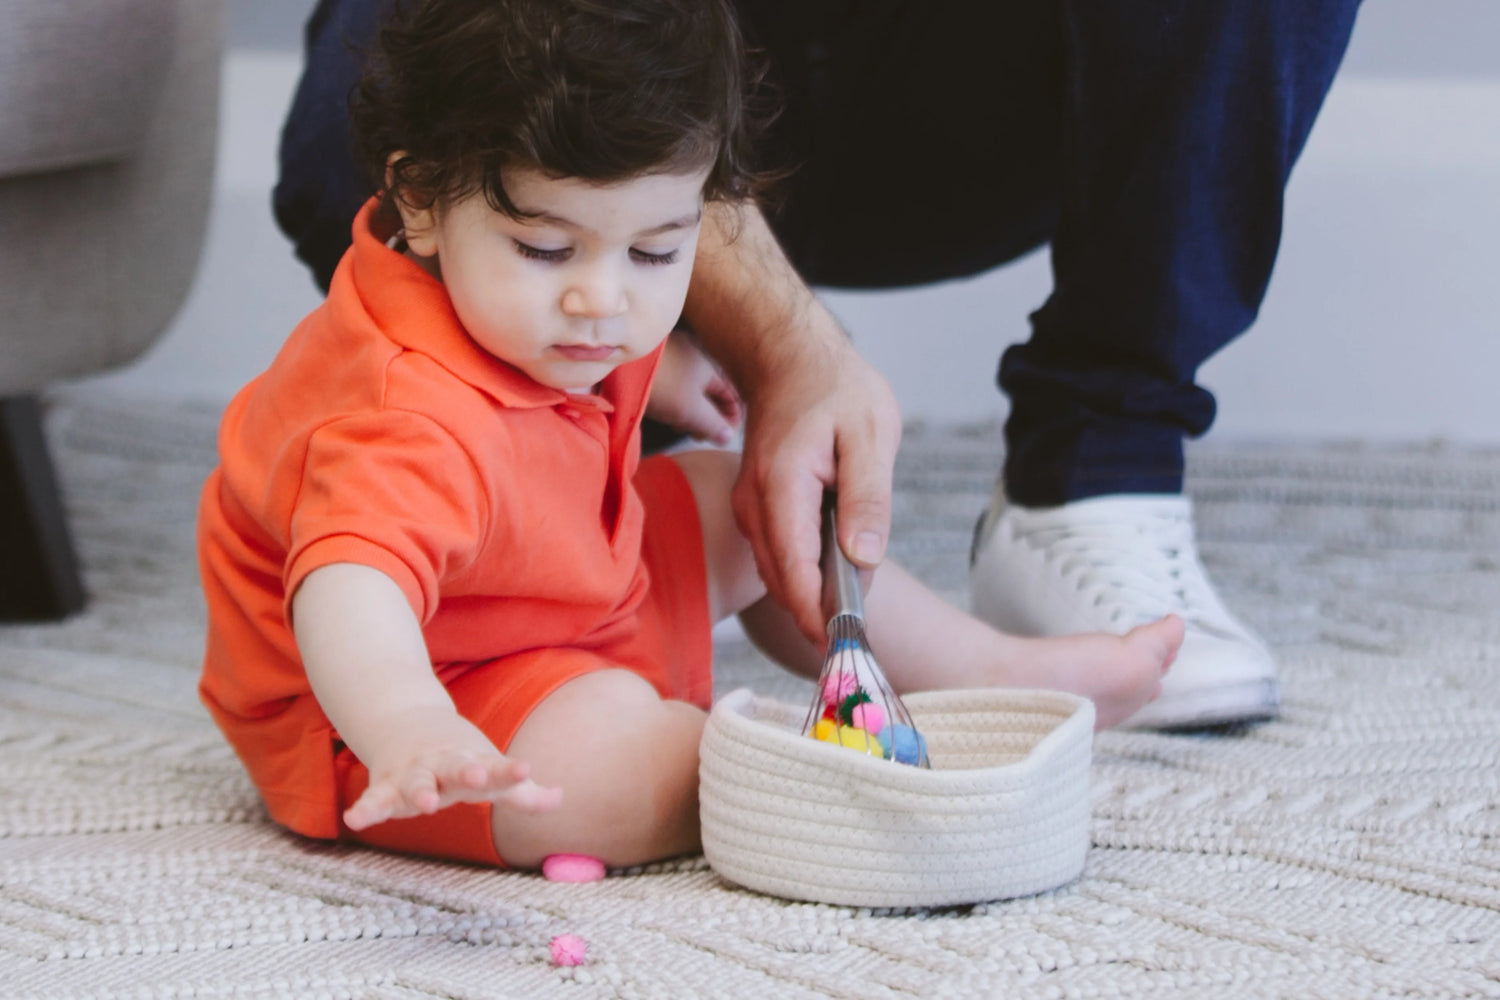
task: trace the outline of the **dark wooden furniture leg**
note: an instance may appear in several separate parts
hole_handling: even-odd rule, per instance
[[[40,402],[33,396],[0,397],[0,621],[35,621],[59,619],[83,608],[86,599],[59,489],[44,437]]]

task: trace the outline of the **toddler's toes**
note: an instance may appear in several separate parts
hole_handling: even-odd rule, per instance
[[[1169,614],[1158,621],[1135,628],[1126,634],[1126,642],[1146,650],[1153,661],[1160,664],[1160,668],[1164,673],[1175,658],[1184,638],[1185,625],[1182,619],[1174,614]]]

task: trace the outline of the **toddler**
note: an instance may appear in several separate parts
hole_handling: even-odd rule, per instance
[[[756,644],[795,671],[816,677],[822,654],[767,597],[749,545],[735,528],[729,497],[738,469],[735,453],[708,449],[640,460],[639,423],[664,340],[680,316],[705,212],[733,213],[753,192],[742,44],[727,0],[421,0],[398,12],[353,103],[360,152],[383,185],[360,213],[326,301],[295,329],[269,368],[236,396],[222,419],[219,465],[203,489],[198,542],[210,623],[200,691],[277,821],[302,834],[486,864],[533,868],[551,854],[586,854],[623,867],[696,850],[698,747],[711,695],[712,622],[738,613]],[[1038,640],[1008,637],[944,602],[895,565],[880,569],[866,598],[871,642],[896,689],[1045,685],[1094,698],[1102,725],[1122,720],[1152,696],[1182,637],[1181,622],[1169,617],[1125,635]]]

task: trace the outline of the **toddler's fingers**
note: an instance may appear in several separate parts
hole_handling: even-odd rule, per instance
[[[352,831],[362,830],[392,818],[398,797],[394,789],[388,785],[373,785],[368,787],[356,802],[345,811],[344,818],[345,825]]]
[[[485,779],[482,784],[449,789],[449,801],[491,802],[503,804],[523,812],[535,814],[551,811],[562,802],[562,789],[539,785],[530,779],[530,767],[528,763],[498,756],[484,761]]]
[[[542,814],[556,809],[562,803],[563,793],[561,788],[539,785],[530,779],[526,779],[507,788],[491,799],[496,804],[505,806],[527,814]]]
[[[409,810],[408,814],[430,814],[438,810],[442,805],[442,797],[438,789],[437,776],[431,771],[424,768],[408,772],[400,784],[400,800]]]
[[[480,754],[456,753],[446,758],[438,769],[440,784],[447,795],[460,795],[472,801],[488,800],[488,793],[508,786],[524,779],[530,771],[524,763],[511,761],[497,753]]]
[[[491,790],[500,790],[525,781],[530,776],[530,766],[525,762],[501,757],[487,763],[487,776],[486,787]]]
[[[468,760],[460,763],[454,776],[456,784],[461,788],[479,790],[489,787],[492,783],[491,773],[493,766],[486,761],[476,760]]]
[[[741,400],[732,383],[719,374],[705,389],[705,395],[727,422],[733,427],[738,428],[743,414]]]
[[[494,800],[496,794],[525,779],[529,769],[522,763],[510,761],[497,753],[475,755],[464,751],[445,755],[433,769],[435,776],[435,788],[439,801],[435,808],[443,808],[458,802],[482,802]]]
[[[697,439],[711,441],[718,444],[725,444],[730,441],[736,428],[726,417],[713,398],[701,394],[685,406],[679,422],[679,427]]]

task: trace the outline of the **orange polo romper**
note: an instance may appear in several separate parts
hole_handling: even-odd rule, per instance
[[[310,838],[348,837],[402,851],[497,864],[487,804],[453,806],[432,816],[389,822],[353,835],[339,819],[367,785],[367,773],[340,741],[310,690],[289,624],[290,597],[309,572],[331,563],[352,562],[380,569],[401,587],[420,622],[435,669],[457,705],[503,752],[532,709],[564,682],[591,671],[625,666],[650,681],[662,696],[708,707],[711,697],[711,640],[704,555],[697,511],[686,478],[667,457],[640,461],[640,420],[660,353],[617,367],[591,395],[570,394],[541,385],[477,347],[464,332],[440,282],[381,241],[372,200],[354,221],[354,243],[336,271],[327,301],[297,326],[268,369],[229,403],[219,433],[220,464],[204,485],[198,524],[199,561],[209,620],[200,696],[245,766],[274,820]]]

